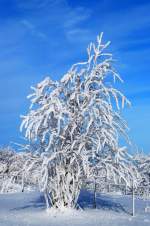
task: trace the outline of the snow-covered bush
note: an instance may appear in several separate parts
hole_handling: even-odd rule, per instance
[[[39,176],[41,190],[47,194],[52,206],[58,208],[63,208],[65,207],[72,208],[76,205],[83,181],[90,177],[93,168],[104,167],[107,173],[111,172],[124,180],[130,185],[132,174],[130,171],[128,161],[125,157],[125,149],[119,146],[119,139],[122,135],[128,139],[126,133],[127,127],[126,123],[119,114],[120,107],[124,107],[124,104],[130,104],[123,94],[118,90],[114,88],[114,84],[117,79],[122,81],[113,66],[112,54],[106,52],[105,49],[110,43],[102,44],[102,34],[97,37],[97,44],[91,43],[87,49],[88,56],[87,61],[74,64],[68,72],[64,75],[60,81],[52,81],[49,77],[45,78],[42,82],[38,83],[36,87],[32,87],[33,93],[27,97],[31,100],[31,106],[28,114],[23,117],[21,128],[25,130],[25,136],[29,141],[31,146],[36,145],[36,151],[43,157],[42,169]]]

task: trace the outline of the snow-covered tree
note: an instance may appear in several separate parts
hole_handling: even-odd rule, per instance
[[[139,190],[138,194],[139,193],[145,197],[150,197],[150,156],[143,153],[137,153],[133,158],[136,166],[137,166],[138,171],[141,177],[141,178],[139,182]]]
[[[5,185],[8,184],[9,182],[8,175],[10,171],[10,169],[12,162],[12,158],[14,157],[15,153],[16,152],[9,147],[4,147],[6,148],[0,148],[0,191],[3,192]],[[7,180],[7,183],[6,182]]]
[[[114,88],[114,84],[117,79],[122,81],[113,66],[113,61],[112,54],[106,52],[106,48],[110,43],[102,44],[102,34],[97,37],[97,44],[91,43],[87,49],[88,56],[87,61],[74,64],[68,72],[64,75],[60,81],[52,81],[49,77],[45,78],[42,82],[38,83],[36,87],[32,87],[33,93],[27,97],[31,99],[31,105],[29,113],[23,117],[21,128],[25,130],[25,136],[29,141],[31,146],[36,145],[36,151],[41,154],[43,160],[41,172],[41,179],[40,184],[41,190],[46,191],[52,206],[56,208],[72,208],[76,206],[81,187],[84,180],[90,176],[91,172],[91,168],[100,165],[106,165],[106,172],[110,166],[112,173],[116,171],[120,177],[124,177],[124,180],[128,180],[129,175],[125,175],[124,170],[128,171],[125,161],[127,160],[122,161],[122,154],[125,150],[119,146],[119,139],[122,135],[128,139],[126,133],[127,127],[126,123],[120,115],[119,111],[126,103],[130,104],[126,98],[118,89]]]
[[[122,148],[118,148],[117,152],[114,153],[110,150],[104,154],[104,153],[101,155],[99,155],[97,163],[92,169],[92,171],[91,176],[95,175],[95,179],[99,182],[99,178],[101,182],[101,178],[105,178],[105,181],[110,181],[111,183],[118,184],[124,184],[128,187],[131,187],[132,182],[134,181],[136,186],[140,178],[137,167],[136,166],[134,163],[132,156],[127,152],[127,148],[125,147],[120,147]]]
[[[3,193],[9,192],[24,191],[24,188],[29,187],[32,189],[36,184],[36,187],[39,183],[38,179],[39,177],[37,175],[40,170],[39,164],[41,167],[41,160],[40,156],[33,154],[30,152],[17,152],[13,150],[9,147],[10,148],[2,148],[0,151],[0,192]]]
[[[9,147],[5,147],[7,148],[0,148],[0,177],[3,178],[5,173],[7,173],[9,169],[9,167],[11,163],[10,159],[11,159],[13,155],[14,157],[14,151]]]
[[[10,147],[6,147],[4,148],[0,148],[0,175],[2,175],[6,172],[7,172],[11,163],[10,160],[15,153],[14,150],[13,151]]]

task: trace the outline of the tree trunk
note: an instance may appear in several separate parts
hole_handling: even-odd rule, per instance
[[[134,184],[134,180],[132,183],[132,216],[135,216],[135,197]]]
[[[94,206],[95,210],[97,206],[96,203],[96,188],[97,190],[96,185],[96,180],[95,178],[94,185]]]

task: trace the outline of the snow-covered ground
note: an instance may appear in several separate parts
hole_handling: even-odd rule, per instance
[[[97,201],[98,209],[93,209],[93,193],[83,191],[79,199],[79,203],[83,210],[71,210],[67,212],[59,213],[53,210],[45,211],[45,203],[43,197],[43,195],[37,192],[24,193],[6,194],[0,194],[0,226],[78,226],[129,226],[150,226],[150,212],[145,213],[144,209],[148,204],[150,207],[150,200],[149,202],[137,199],[136,199],[135,203],[136,209],[136,216],[134,217],[131,216],[131,205],[132,201],[130,196],[112,195],[97,195]]]

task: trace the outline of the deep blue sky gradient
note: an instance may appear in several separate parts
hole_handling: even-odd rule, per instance
[[[130,135],[133,142],[136,146],[148,153],[150,150],[150,1],[138,0],[126,0],[124,1],[112,0],[16,0],[0,0],[0,145],[7,145],[11,142],[21,142],[22,135],[19,131],[20,121],[20,114],[26,114],[29,104],[25,97],[30,93],[30,86],[35,84],[43,79],[46,75],[50,75],[54,79],[60,79],[63,74],[69,69],[72,64],[86,58],[86,48],[89,42],[95,40],[97,34],[104,31],[104,40],[111,40],[111,50],[117,60],[116,66],[125,83],[119,87],[132,102],[132,108],[124,110],[124,115],[128,122],[130,129]]]

